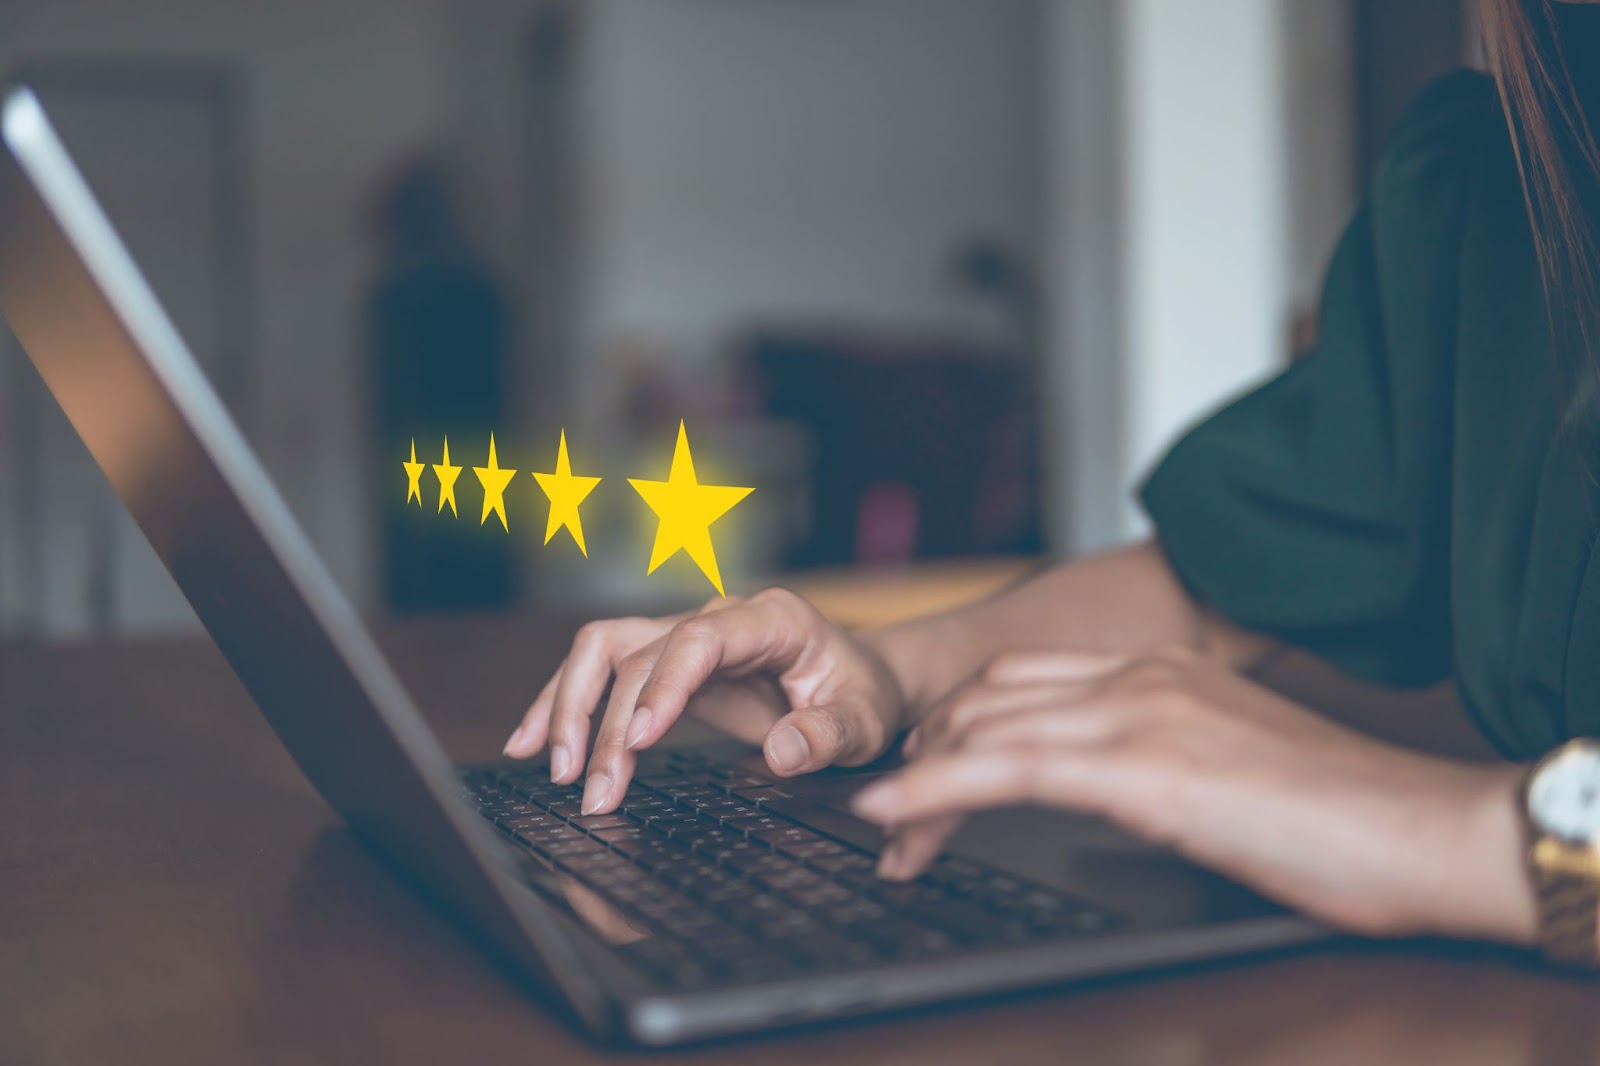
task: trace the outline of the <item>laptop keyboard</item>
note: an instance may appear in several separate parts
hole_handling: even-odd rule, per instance
[[[873,854],[807,826],[780,811],[791,798],[778,784],[688,753],[672,754],[665,771],[637,778],[613,814],[581,815],[581,785],[552,785],[545,767],[470,770],[462,777],[467,796],[504,835],[584,885],[647,936],[616,949],[663,983],[689,987],[738,983],[1103,933],[1119,924],[1116,916],[1104,908],[967,859],[945,856],[914,881],[899,883],[878,879]]]

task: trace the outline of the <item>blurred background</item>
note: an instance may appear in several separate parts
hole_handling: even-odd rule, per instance
[[[677,607],[711,591],[683,559],[645,578],[653,520],[624,479],[664,478],[678,419],[686,420],[701,480],[758,488],[714,530],[730,592],[783,578],[824,595],[852,595],[868,621],[876,590],[928,574],[966,592],[1054,556],[1091,550],[1141,532],[1130,489],[1176,431],[1310,342],[1320,273],[1387,133],[1422,83],[1472,58],[1470,18],[1451,0],[453,0],[0,0],[0,70],[32,83],[132,251],[345,589],[371,613]],[[184,628],[193,618],[12,340],[0,327],[0,634],[60,637]],[[588,560],[563,535],[541,547],[546,502],[524,472],[507,495],[511,534],[477,523],[480,493],[469,469],[460,481],[461,521],[439,518],[431,472],[422,509],[403,507],[408,442],[430,463],[448,432],[455,464],[481,465],[493,430],[502,466],[549,471],[564,428],[576,472],[608,478],[584,508]]]

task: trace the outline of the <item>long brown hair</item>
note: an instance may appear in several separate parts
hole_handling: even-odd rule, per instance
[[[1600,372],[1600,269],[1595,230],[1594,193],[1600,189],[1600,153],[1573,76],[1559,19],[1550,0],[1478,0],[1478,12],[1487,54],[1506,113],[1532,226],[1553,338],[1558,350],[1575,343],[1583,357],[1579,365],[1590,376]],[[1582,393],[1583,385],[1569,381],[1568,386]]]

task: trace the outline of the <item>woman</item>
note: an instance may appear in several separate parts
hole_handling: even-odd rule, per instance
[[[784,776],[873,760],[904,732],[908,765],[858,794],[855,809],[890,832],[879,871],[892,879],[917,875],[967,811],[1018,801],[1092,811],[1325,921],[1371,936],[1431,933],[1532,944],[1541,930],[1518,794],[1526,766],[1456,762],[1385,744],[1341,726],[1252,682],[1246,673],[1279,645],[1303,647],[1350,674],[1400,687],[1453,679],[1477,729],[1509,759],[1531,760],[1573,736],[1600,734],[1600,564],[1595,557],[1600,439],[1594,359],[1600,343],[1592,214],[1600,198],[1597,158],[1581,113],[1600,113],[1600,79],[1575,59],[1599,55],[1600,11],[1526,0],[1488,0],[1481,12],[1497,79],[1462,72],[1429,88],[1402,125],[1329,269],[1316,351],[1277,379],[1210,419],[1177,445],[1142,490],[1157,540],[1064,565],[978,605],[869,634],[847,634],[795,595],[777,589],[672,618],[619,620],[588,625],[506,746],[515,758],[550,748],[553,778],[569,783],[584,775],[592,715],[613,678],[588,763],[584,809],[606,812],[619,802],[639,750],[655,743],[709,681],[736,681],[764,695],[763,748],[771,770]]]

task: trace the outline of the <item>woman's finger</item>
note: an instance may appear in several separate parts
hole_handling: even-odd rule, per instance
[[[1082,651],[1051,651],[1047,652],[1013,652],[998,656],[989,663],[983,672],[983,679],[991,683],[1011,685],[1095,680],[1120,671],[1133,661],[1135,657],[1125,654]]]
[[[941,753],[921,759],[890,777],[869,785],[853,798],[851,807],[860,817],[881,825],[896,826],[935,817],[1015,804],[1060,806],[1106,816],[1131,796],[1132,775],[1122,761],[1096,749],[1034,746],[1023,748],[993,748],[967,753]]]
[[[771,631],[772,605],[768,596],[745,601],[712,602],[691,616],[680,619],[664,637],[631,654],[616,668],[615,683],[596,737],[583,804],[585,813],[611,810],[623,795],[637,759],[632,753],[655,743],[681,718],[691,696],[719,672],[736,666],[768,665],[762,654],[769,644],[761,635]],[[739,633],[740,643],[724,639],[728,633]]]
[[[667,638],[663,637],[628,655],[618,664],[610,696],[595,737],[581,806],[583,814],[608,813],[620,803],[634,772],[636,757],[625,741],[639,693],[667,646]]]
[[[888,741],[886,727],[870,707],[849,702],[829,705],[814,705],[791,712],[774,723],[761,744],[769,768],[782,777],[817,771],[831,765],[861,765],[880,755]]]
[[[517,728],[508,739],[503,751],[504,756],[516,758],[526,758],[538,752],[546,742],[555,693],[565,668],[565,660],[563,660],[529,708]]]
[[[625,619],[591,623],[581,628],[575,640],[555,692],[549,732],[552,781],[563,784],[574,782],[582,769],[588,749],[591,719],[619,661],[632,651],[656,638],[677,621],[675,617],[666,619]]]
[[[1020,705],[1002,713],[993,714],[975,722],[959,735],[948,735],[942,744],[925,746],[922,754],[931,755],[939,751],[976,751],[986,749],[1042,745],[1055,748],[1105,745],[1126,734],[1138,712],[1135,708],[1096,703],[1065,706],[1045,695],[1030,705]]]
[[[961,737],[986,719],[1049,703],[1064,709],[1093,691],[1096,686],[1092,681],[998,685],[972,682],[936,705],[906,737],[905,752],[908,757],[914,757],[923,751],[958,744]]]
[[[690,697],[717,672],[768,669],[781,673],[806,644],[808,620],[803,613],[792,610],[786,598],[763,593],[736,605],[688,618],[673,627],[631,714],[624,741],[635,749],[655,743],[682,714]]]
[[[878,875],[889,880],[910,880],[925,870],[937,856],[950,836],[958,829],[964,820],[962,815],[945,815],[909,824],[896,831],[880,854]]]

